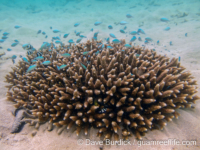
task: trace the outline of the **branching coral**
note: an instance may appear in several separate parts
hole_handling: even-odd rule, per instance
[[[55,49],[52,47],[43,51],[42,60],[34,61],[36,53],[28,56],[28,62],[22,61],[6,76],[6,81],[10,83],[7,95],[7,99],[14,102],[16,108],[22,107],[26,108],[30,118],[23,119],[38,129],[39,125],[48,121],[50,125],[48,130],[52,129],[53,125],[60,127],[59,133],[65,128],[69,129],[75,124],[77,136],[82,131],[87,135],[90,127],[94,127],[98,129],[97,136],[105,135],[105,139],[109,139],[113,136],[116,141],[119,137],[119,133],[122,133],[122,137],[126,139],[133,132],[139,140],[147,130],[158,128],[162,128],[166,125],[166,121],[171,121],[173,117],[178,118],[179,114],[175,109],[182,108],[190,108],[194,106],[190,105],[200,98],[195,95],[196,91],[196,82],[189,72],[185,71],[176,58],[171,59],[164,56],[158,55],[155,51],[132,46],[131,48],[124,48],[125,40],[122,40],[120,44],[115,44],[111,43],[102,45],[102,41],[92,41],[76,45],[63,45]],[[42,61],[51,61],[47,65]],[[108,49],[108,45],[112,47]],[[32,65],[36,65],[31,69]]]

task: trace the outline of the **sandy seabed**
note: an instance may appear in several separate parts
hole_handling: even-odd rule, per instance
[[[40,126],[39,130],[35,130],[33,126],[25,125],[21,133],[13,134],[10,133],[14,117],[11,112],[14,108],[12,103],[6,101],[6,94],[7,90],[4,86],[6,85],[4,76],[12,69],[10,68],[14,66],[11,59],[4,59],[13,55],[17,55],[16,63],[20,59],[19,55],[25,56],[26,51],[21,48],[21,44],[29,43],[38,49],[44,41],[50,42],[52,36],[62,36],[66,33],[71,33],[67,39],[60,38],[64,44],[70,39],[77,39],[73,30],[80,31],[90,40],[94,33],[99,31],[98,39],[103,39],[108,37],[109,33],[113,33],[120,39],[125,39],[129,41],[132,35],[119,33],[119,30],[125,26],[116,25],[114,24],[123,20],[128,22],[126,31],[138,30],[139,26],[146,32],[146,35],[140,35],[143,40],[145,37],[151,37],[154,41],[146,45],[147,48],[154,48],[159,54],[166,55],[171,58],[181,56],[181,65],[191,72],[200,86],[200,45],[199,41],[200,37],[200,8],[196,7],[200,5],[199,1],[192,0],[189,4],[170,1],[164,4],[159,3],[147,4],[137,3],[134,4],[129,1],[125,3],[121,1],[112,2],[112,1],[105,3],[101,1],[91,2],[86,0],[76,3],[67,5],[63,7],[56,5],[52,8],[51,4],[44,9],[41,5],[34,9],[28,3],[26,7],[20,8],[20,7],[1,5],[0,8],[1,13],[0,17],[1,21],[0,24],[1,34],[6,31],[10,33],[6,41],[0,44],[3,48],[0,52],[6,51],[6,55],[2,56],[0,62],[0,149],[5,150],[72,150],[97,150],[101,148],[111,150],[118,149],[122,150],[143,149],[186,150],[191,150],[200,149],[200,100],[195,103],[195,109],[184,109],[176,110],[182,115],[177,119],[173,119],[173,121],[168,123],[166,127],[162,130],[156,130],[150,131],[143,137],[142,141],[167,141],[170,139],[178,141],[196,141],[196,145],[174,145],[173,143],[168,145],[140,145],[133,135],[130,139],[132,145],[109,145],[99,146],[102,144],[93,142],[101,142],[96,136],[96,130],[92,128],[86,138],[81,131],[79,138],[73,133],[75,129],[64,130],[61,135],[57,135],[56,128],[52,132],[47,131],[47,124]],[[9,48],[14,39],[20,40],[20,44],[12,48],[12,52],[7,52],[6,49]],[[59,29],[62,33],[56,34],[51,31],[50,26],[54,28]],[[46,32],[48,38],[41,34],[36,34],[39,29]],[[166,23],[159,20],[162,17],[166,17],[171,20]],[[98,26],[93,25],[95,21],[102,21],[102,24]],[[144,45],[144,40],[142,42],[138,41],[133,42],[137,45]],[[128,13],[132,14],[134,18],[127,18],[124,16]],[[106,27],[110,24],[114,27],[111,31]],[[77,22],[81,23],[77,28],[72,25]],[[23,26],[18,29],[14,29],[15,24]],[[163,31],[168,25],[171,29],[168,31]],[[187,16],[179,17],[185,12]],[[35,136],[31,136],[33,132],[37,132]],[[93,32],[90,31],[91,28],[95,28]],[[160,44],[155,44],[158,39]],[[86,42],[86,38],[80,42]],[[199,87],[197,95],[200,95]],[[90,143],[85,139],[91,139]],[[185,38],[185,33],[189,34]],[[172,46],[168,43],[172,41]],[[112,12],[110,9],[112,5]],[[83,143],[81,143],[81,138]]]

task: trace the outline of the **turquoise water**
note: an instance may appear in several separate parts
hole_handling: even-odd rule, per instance
[[[0,24],[1,34],[5,31],[10,33],[10,36],[20,39],[21,45],[28,42],[37,43],[41,45],[43,41],[42,40],[51,41],[52,36],[54,35],[50,29],[51,26],[54,29],[59,29],[61,32],[57,35],[61,37],[66,33],[71,33],[69,37],[77,41],[77,37],[73,34],[75,30],[84,33],[84,36],[90,34],[92,29],[100,31],[99,38],[103,39],[108,37],[108,34],[113,33],[120,39],[124,38],[129,41],[132,37],[128,33],[132,31],[137,31],[139,27],[145,31],[146,35],[152,38],[155,44],[159,40],[164,40],[164,45],[171,42],[165,40],[171,36],[175,37],[175,34],[182,32],[183,36],[193,28],[194,28],[194,22],[199,20],[200,12],[199,8],[200,4],[199,0],[188,1],[178,0],[180,1],[167,0],[169,1],[143,0],[138,1],[126,0],[61,0],[57,1],[53,0],[36,0],[32,1],[14,0],[1,0],[0,3]],[[120,21],[127,21],[125,33],[124,35],[119,31],[125,27],[119,25]],[[34,35],[39,29],[46,33],[44,37]],[[136,40],[135,43],[140,45],[145,43],[145,36],[141,38],[143,42]],[[170,22],[164,22],[159,19],[163,17],[168,18]],[[7,41],[12,40],[9,38],[5,41],[5,49],[9,48]],[[96,21],[103,22],[98,26],[93,26]],[[15,25],[22,26],[17,30],[13,30]],[[26,36],[33,37],[31,40],[24,40]],[[79,27],[74,27],[74,23],[80,23]],[[110,24],[114,28],[112,29],[107,28]],[[133,17],[125,17],[128,13]],[[164,32],[162,31],[169,27],[169,31],[167,30]],[[181,26],[185,23],[185,27]],[[188,26],[189,30],[185,30]],[[159,33],[163,33],[162,37]],[[0,43],[2,47],[4,44]],[[39,40],[35,39],[36,36]]]

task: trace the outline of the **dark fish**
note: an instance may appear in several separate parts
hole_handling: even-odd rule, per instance
[[[8,48],[7,51],[11,51],[13,49]]]
[[[29,55],[30,55],[34,52],[32,50],[28,50],[27,53]]]
[[[45,38],[49,37],[47,36],[46,34]]]
[[[42,56],[42,52],[37,52],[36,56],[37,54],[37,57]]]
[[[46,34],[43,30],[42,34],[45,35]]]
[[[50,25],[50,29],[52,29],[52,27]]]

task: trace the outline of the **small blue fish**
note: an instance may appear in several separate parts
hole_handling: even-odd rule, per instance
[[[97,41],[97,37],[93,37],[94,40]]]
[[[172,41],[170,41],[170,47],[172,45]]]
[[[22,26],[16,25],[13,27],[17,29],[21,27]]]
[[[42,34],[45,35],[46,34],[43,30]]]
[[[33,59],[38,60],[43,60],[45,58],[41,56],[39,56]]]
[[[116,39],[115,38],[112,42],[116,44],[122,42],[120,40]]]
[[[62,65],[58,68],[63,69],[68,65]]]
[[[185,37],[187,37],[187,33],[185,33]]]
[[[22,57],[23,61],[27,62],[28,64],[29,62],[26,57]]]
[[[122,29],[120,29],[121,34],[122,33],[124,33],[126,32]]]
[[[60,30],[56,29],[54,29],[53,32],[56,33],[60,32]]]
[[[18,56],[21,58],[22,58],[22,55]]]
[[[138,37],[138,40],[141,41],[142,41],[141,37]]]
[[[144,42],[145,44],[149,43],[149,41],[145,40]]]
[[[13,43],[12,42],[11,46],[14,47],[19,43],[17,42]]]
[[[25,72],[27,73],[31,72],[33,70],[38,66],[36,65],[32,65],[30,66],[29,66],[28,70]]]
[[[2,36],[2,39],[7,39],[9,37],[5,36]]]
[[[128,44],[123,45],[128,48],[131,48],[131,46],[132,45]]]
[[[76,43],[79,43],[82,39],[83,38],[78,38],[80,39],[77,39]]]
[[[54,37],[58,40],[60,40],[60,37],[58,36]]]
[[[178,61],[180,62],[181,58],[179,55]]]
[[[81,65],[86,71],[87,67],[86,66],[81,63]]]
[[[74,43],[73,39],[71,39],[67,42],[70,43]]]
[[[63,43],[61,41],[57,40],[54,42],[58,44]]]
[[[46,34],[45,38],[49,37],[47,36]]]
[[[92,31],[93,33],[93,28],[89,31]]]
[[[159,19],[164,22],[168,22],[170,20],[164,17]]]
[[[135,35],[139,32],[135,31],[132,31],[128,34]]]
[[[124,29],[125,31],[127,28],[127,26],[125,26]]]
[[[112,29],[114,28],[110,25],[109,24],[108,29]]]
[[[122,21],[121,20],[120,25],[124,25],[128,23],[126,21]]]
[[[113,49],[113,47],[109,46],[106,47],[109,49]]]
[[[158,39],[157,44],[159,44],[159,40]]]
[[[58,66],[57,65],[57,70],[61,71],[60,70],[60,67]]]
[[[146,37],[145,40],[148,41],[153,41],[150,37]]]
[[[19,43],[19,41],[18,40],[14,40],[14,41]]]
[[[140,55],[141,54],[136,54],[136,58],[138,58]]]
[[[17,57],[18,56],[14,55],[10,58],[12,59],[16,59]]]
[[[109,42],[110,40],[109,36],[106,40],[106,42]]]
[[[43,50],[45,47],[46,49],[46,47],[48,43],[46,42],[45,42],[41,45],[40,50]]]
[[[3,35],[3,36],[7,36],[9,33],[8,32],[4,32]]]
[[[50,29],[52,29],[52,27],[50,25]]]
[[[130,41],[131,42],[133,42],[137,39],[136,36],[133,36]]]
[[[22,45],[23,49],[24,49],[30,44],[27,43]]]
[[[13,58],[12,60],[13,64],[15,64],[15,60]]]
[[[113,34],[111,33],[109,34],[112,38],[116,38],[117,37]]]
[[[140,33],[145,34],[144,30],[140,28],[138,29],[138,33]]]
[[[97,37],[97,36],[99,32],[95,32],[93,37]]]
[[[7,48],[7,51],[11,51],[13,49]]]
[[[67,38],[69,34],[68,32],[68,34],[64,34],[63,38]]]
[[[154,51],[155,51],[155,49],[151,49]]]
[[[101,22],[98,21],[94,23],[95,26],[99,25],[103,22]]]
[[[132,15],[128,14],[125,16],[128,18],[132,18]]]
[[[68,53],[65,53],[60,56],[67,57],[65,58],[72,56]]]
[[[51,61],[45,61],[41,64],[46,65],[52,64],[51,63]]]
[[[79,23],[75,23],[74,26],[75,27],[79,26],[81,24]]]
[[[79,36],[82,38],[86,38],[86,36],[82,35]]]
[[[83,55],[87,55],[89,52],[90,51],[87,51],[83,52]]]
[[[167,27],[163,30],[168,31],[170,30],[170,27]]]
[[[0,43],[3,43],[5,41],[2,39],[0,39]]]
[[[38,30],[37,34],[40,34],[41,32],[41,30]]]
[[[76,32],[76,36],[79,36],[81,32]]]

